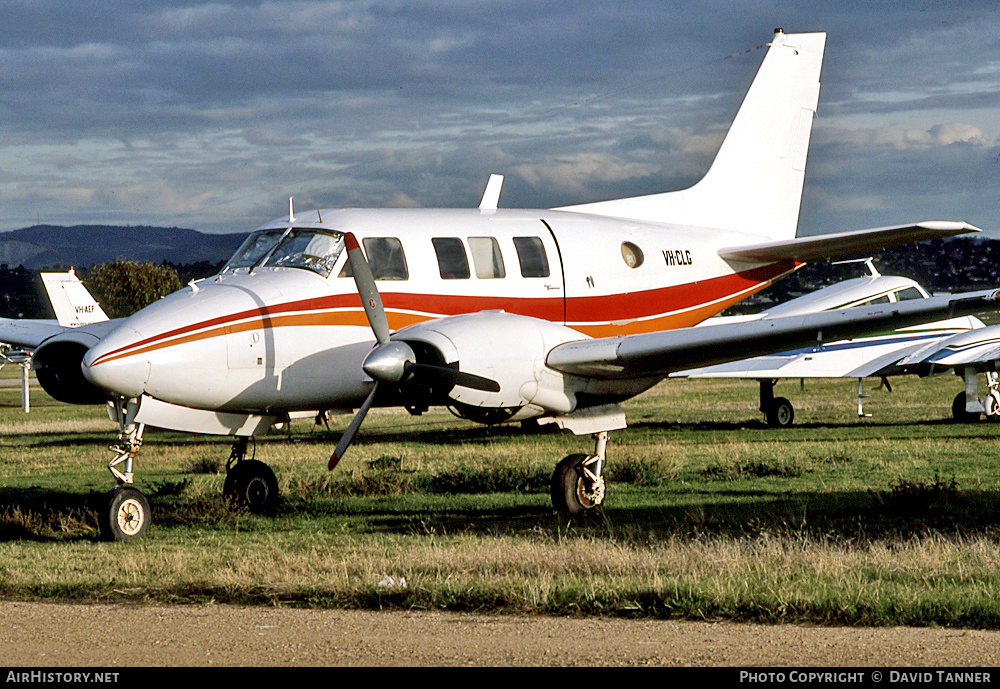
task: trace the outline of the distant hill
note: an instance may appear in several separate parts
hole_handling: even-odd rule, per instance
[[[61,266],[89,267],[123,258],[140,262],[184,264],[203,262],[217,263],[230,257],[248,234],[209,234],[190,229],[141,226],[128,227],[96,225],[59,226],[37,225],[0,234],[0,263],[13,268],[19,266],[32,270]]]

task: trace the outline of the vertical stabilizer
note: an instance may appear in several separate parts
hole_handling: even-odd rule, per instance
[[[66,327],[77,327],[107,320],[107,315],[72,270],[66,273],[40,273],[59,325]]]
[[[702,180],[686,190],[565,207],[560,210],[619,217],[642,221],[672,223],[737,231],[774,240],[793,238],[796,234],[811,127],[819,96],[819,78],[826,37],[826,33],[786,34],[779,29],[710,169]]]

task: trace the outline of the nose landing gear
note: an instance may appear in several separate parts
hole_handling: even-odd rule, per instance
[[[119,423],[119,433],[115,444],[110,449],[115,454],[108,464],[108,468],[115,480],[115,485],[107,495],[98,512],[99,529],[102,540],[113,541],[124,541],[144,537],[148,531],[151,520],[151,512],[148,500],[144,494],[133,486],[133,464],[135,456],[142,444],[143,424],[134,422],[135,416],[138,411],[138,400],[120,398],[109,404],[109,411]]]

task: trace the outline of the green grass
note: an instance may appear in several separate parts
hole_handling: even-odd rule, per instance
[[[230,511],[220,500],[228,441],[150,430],[136,464],[137,485],[149,495],[155,520],[147,539],[131,543],[98,542],[96,503],[112,482],[104,467],[115,430],[102,408],[62,406],[33,389],[31,414],[22,414],[18,388],[0,387],[0,594],[10,599],[42,598],[184,602],[204,601],[373,608],[388,607],[595,615],[620,615],[875,625],[908,624],[1000,628],[1000,461],[997,442],[1000,424],[952,424],[947,418],[959,379],[897,379],[892,394],[877,390],[865,404],[872,418],[857,419],[854,381],[784,381],[775,390],[796,404],[796,428],[767,429],[757,411],[757,385],[738,381],[670,381],[626,405],[630,428],[613,434],[608,451],[609,497],[605,508],[591,518],[570,522],[551,512],[548,479],[559,457],[592,449],[592,440],[555,433],[529,433],[516,426],[480,428],[437,410],[420,417],[376,409],[338,470],[328,473],[325,462],[349,418],[337,418],[331,433],[306,421],[256,442],[255,456],[274,467],[285,500],[276,519]],[[386,586],[387,577],[406,579],[406,587]]]

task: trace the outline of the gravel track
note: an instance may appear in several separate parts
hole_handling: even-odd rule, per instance
[[[0,664],[9,667],[25,667],[378,666],[741,666],[905,667],[1000,667],[1000,631],[917,628],[846,628],[704,622],[409,612],[386,612],[290,609],[212,605],[176,606],[0,602]]]

